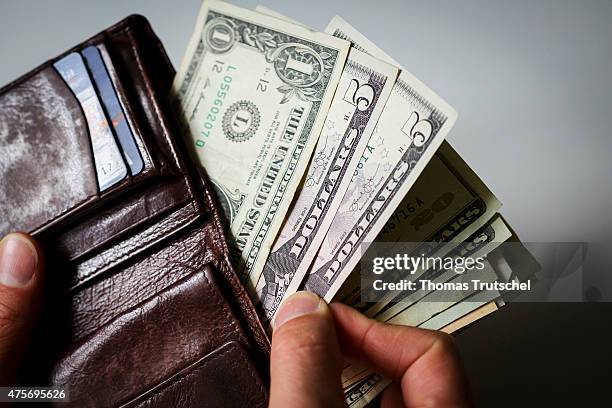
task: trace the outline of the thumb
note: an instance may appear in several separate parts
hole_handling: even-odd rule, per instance
[[[342,360],[335,331],[333,318],[327,304],[317,296],[309,292],[299,292],[290,296],[279,308],[274,323],[274,330],[272,338],[270,407],[282,407],[345,406],[340,379],[342,368]]]
[[[29,337],[30,332],[34,324],[34,320],[41,294],[42,284],[42,256],[38,246],[28,235],[17,233],[12,233],[3,238],[0,242],[0,385],[12,385],[16,369]]]

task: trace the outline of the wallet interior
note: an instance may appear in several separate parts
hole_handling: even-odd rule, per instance
[[[230,264],[220,214],[213,199],[208,180],[184,144],[167,97],[175,74],[162,46],[143,17],[132,16],[0,89],[0,174],[4,174],[0,184],[0,234],[16,230],[31,232],[42,244],[46,255],[47,283],[41,319],[21,371],[22,384],[67,386],[71,401],[78,406],[144,406],[172,404],[177,397],[187,394],[224,406],[230,395],[239,404],[242,396],[256,405],[265,405],[269,344],[251,303]],[[101,194],[98,189],[87,121],[77,98],[53,67],[53,63],[69,53],[92,45],[99,49],[145,165],[141,173],[130,175]]]

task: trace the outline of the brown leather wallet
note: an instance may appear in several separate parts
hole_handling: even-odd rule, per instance
[[[175,72],[158,38],[144,17],[133,15],[0,89],[0,187],[0,235],[15,230],[29,231],[40,241],[46,255],[47,275],[42,314],[18,376],[22,385],[65,387],[73,406],[265,406],[267,399],[269,344],[253,306],[230,263],[220,212],[212,196],[210,183],[184,143],[167,98]],[[98,190],[86,118],[78,100],[53,67],[55,60],[92,44],[99,47],[144,161],[144,169],[100,194]]]

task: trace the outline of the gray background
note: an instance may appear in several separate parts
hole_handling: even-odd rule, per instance
[[[503,213],[524,241],[602,241],[611,239],[612,195],[611,125],[612,121],[612,1],[523,0],[519,1],[327,1],[288,2],[263,0],[263,4],[321,30],[335,13],[341,15],[458,109],[459,119],[448,139],[503,202]],[[605,374],[612,362],[604,334],[610,331],[610,306],[593,304],[537,305],[513,304],[458,335],[458,340],[474,389],[479,406],[567,405],[596,403],[606,390]],[[178,65],[194,25],[201,1],[40,1],[2,0],[0,7],[0,84],[6,83],[130,13],[145,14],[164,43],[173,62]],[[235,4],[253,8],[258,1],[234,0]]]

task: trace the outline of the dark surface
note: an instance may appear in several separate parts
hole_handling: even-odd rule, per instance
[[[612,328],[612,304],[576,303],[537,304],[515,303],[502,308],[461,332],[456,337],[472,387],[475,402],[478,407],[594,407],[609,406],[609,393],[612,370],[612,355],[610,351]]]

